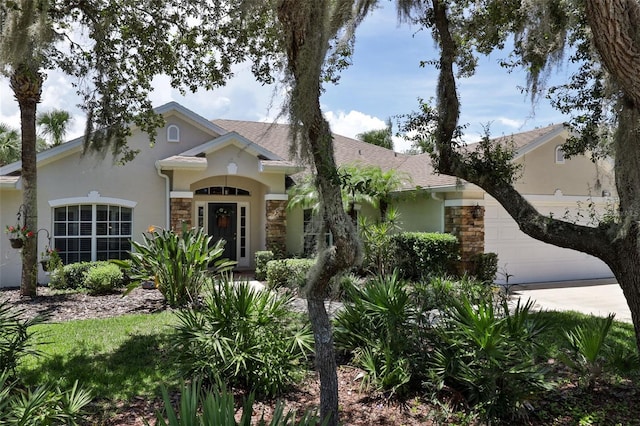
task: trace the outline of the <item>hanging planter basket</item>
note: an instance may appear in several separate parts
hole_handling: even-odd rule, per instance
[[[10,241],[11,247],[15,249],[19,249],[23,247],[24,242],[22,239],[18,238],[11,238]]]
[[[229,216],[222,215],[217,217],[217,226],[220,228],[227,228],[229,225]]]
[[[48,272],[49,266],[49,259],[44,259],[40,261],[40,263],[44,272]]]

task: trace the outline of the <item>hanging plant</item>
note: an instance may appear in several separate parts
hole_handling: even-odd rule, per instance
[[[13,226],[8,224],[5,228],[5,232],[9,237],[12,248],[18,249],[23,247],[24,243],[27,239],[35,237],[36,234],[25,226],[21,227],[19,225]]]

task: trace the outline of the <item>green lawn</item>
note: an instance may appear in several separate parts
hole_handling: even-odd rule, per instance
[[[128,399],[137,395],[151,395],[159,393],[159,386],[164,383],[170,385],[178,382],[173,365],[167,360],[171,346],[172,323],[176,321],[174,314],[168,311],[156,314],[146,315],[130,315],[111,318],[75,321],[39,325],[32,328],[36,333],[35,340],[42,355],[38,357],[30,356],[25,357],[18,368],[28,384],[36,385],[51,379],[61,379],[64,387],[70,387],[76,379],[84,386],[90,388],[94,396],[111,400]]]

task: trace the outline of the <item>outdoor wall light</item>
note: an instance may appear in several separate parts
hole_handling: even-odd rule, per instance
[[[477,204],[473,207],[472,213],[472,217],[475,219],[482,217],[482,207]]]

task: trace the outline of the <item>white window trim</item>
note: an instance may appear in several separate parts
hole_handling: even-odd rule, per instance
[[[133,206],[122,205],[113,203],[109,204],[102,202],[93,202],[76,203],[56,205],[51,205],[52,213],[51,217],[52,221],[51,232],[51,239],[54,243],[57,238],[68,239],[69,235],[61,235],[57,236],[55,233],[55,222],[56,224],[54,208],[73,206],[85,206],[90,205],[92,211],[91,234],[82,236],[83,235],[71,236],[73,237],[82,238],[82,237],[91,239],[91,261],[96,261],[98,256],[97,241],[100,238],[106,236],[97,234],[97,205],[103,205],[130,208],[131,210],[131,235],[118,235],[117,238],[126,238],[133,239],[133,228],[134,224],[133,215],[134,215]],[[66,200],[74,200],[74,198],[70,198]],[[86,199],[86,197],[77,197],[79,198]],[[64,223],[69,223],[66,219]]]
[[[251,251],[251,226],[250,204],[247,202],[237,202],[236,210],[237,220],[237,230],[236,259],[237,257],[239,267],[247,267],[250,265]],[[240,217],[241,207],[246,207],[246,226],[245,224],[246,232],[246,237],[245,257],[240,257],[241,249],[240,241],[241,237],[240,229],[241,231],[241,224]]]
[[[167,142],[173,143],[177,143],[180,142],[180,128],[178,125],[172,124],[167,127]],[[174,138],[171,137],[172,130],[175,130],[176,134],[176,137]]]
[[[97,204],[118,205],[124,207],[134,208],[137,204],[137,202],[123,199],[107,197],[101,197],[97,191],[92,191],[85,197],[76,197],[57,199],[48,201],[49,207],[58,207],[77,204]]]

